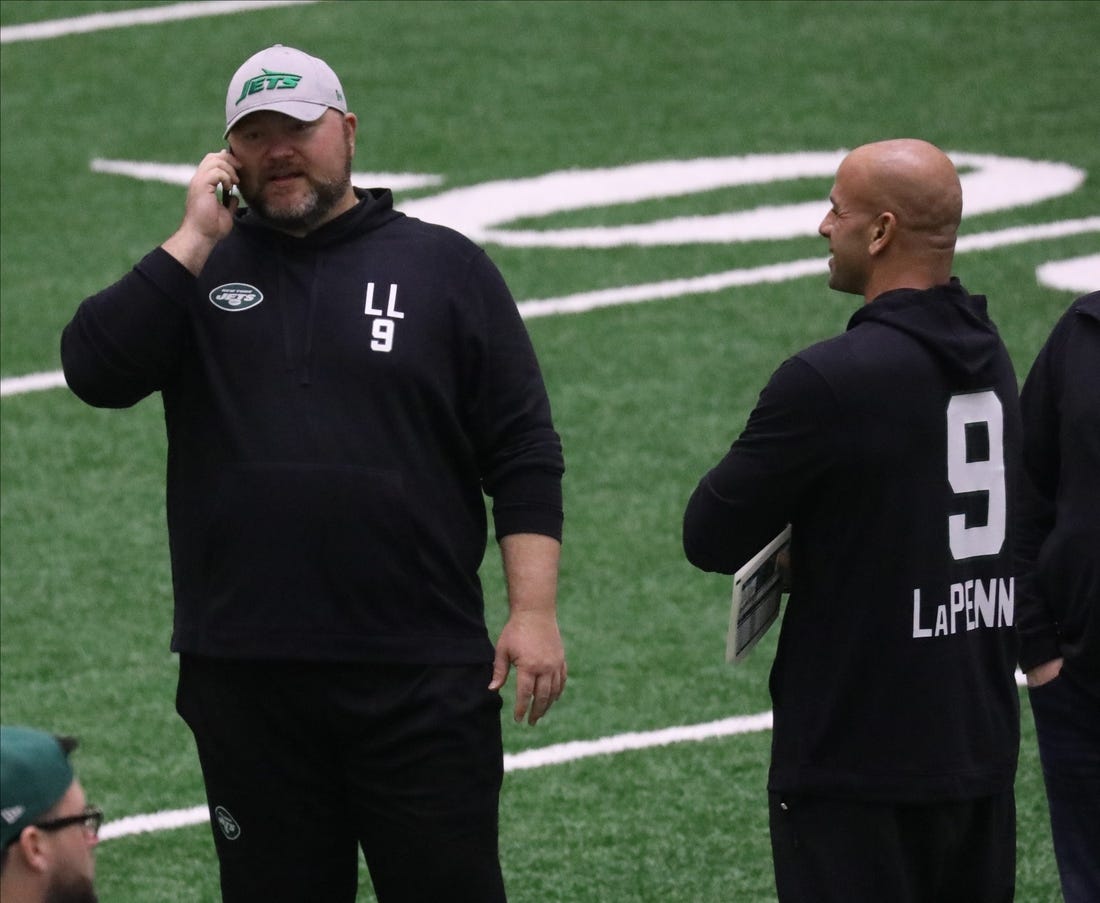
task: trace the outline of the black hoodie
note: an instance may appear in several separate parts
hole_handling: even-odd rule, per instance
[[[1025,436],[1024,459],[1027,476],[1020,519],[1019,566],[1021,581],[1018,624],[1021,636],[1020,664],[1025,671],[1061,655],[1065,660],[1063,673],[1081,684],[1100,700],[1100,453],[1100,291],[1078,298],[1060,319],[1036,359],[1020,394]]]
[[[1012,518],[1020,441],[1017,387],[1010,360],[980,296],[971,296],[955,281],[926,291],[900,290],[883,294],[854,313],[844,334],[812,346],[781,364],[762,393],[744,431],[723,460],[703,478],[689,501],[683,526],[687,558],[704,570],[732,573],[789,522],[792,526],[793,586],[783,619],[771,681],[775,725],[769,789],[896,801],[967,799],[1012,788],[1018,745],[1018,693],[1013,676],[1015,658]]]
[[[121,281],[83,302],[61,338],[66,379],[77,396],[98,407],[128,407],[155,390],[162,392],[168,436],[167,502],[175,604],[173,650],[229,658],[467,663],[492,660],[477,572],[486,547],[487,523],[483,491],[492,497],[497,536],[523,531],[561,537],[561,449],[535,355],[511,295],[486,254],[458,233],[396,213],[389,191],[358,192],[360,204],[302,239],[274,231],[245,211],[196,278],[162,249],[153,250]]]

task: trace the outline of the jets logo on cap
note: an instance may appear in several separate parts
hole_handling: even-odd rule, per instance
[[[263,75],[254,77],[245,81],[242,92],[236,102],[237,106],[248,96],[266,90],[295,89],[303,76],[298,74],[275,72],[263,69]]]
[[[228,283],[220,286],[212,290],[209,294],[210,301],[217,307],[226,311],[235,312],[250,309],[260,304],[264,297],[261,291],[253,286],[241,283]]]

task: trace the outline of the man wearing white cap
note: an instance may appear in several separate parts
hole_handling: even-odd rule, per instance
[[[95,869],[94,851],[103,812],[87,806],[84,789],[74,775],[69,759],[77,741],[27,727],[0,726],[0,899],[7,903],[94,903],[97,899],[93,884]]]
[[[389,190],[353,188],[350,177],[357,125],[338,78],[326,62],[278,44],[247,59],[231,80],[226,97],[226,149],[206,156],[192,179],[180,228],[116,284],[83,301],[61,339],[66,377],[75,394],[96,407],[126,407],[159,390],[169,439],[167,495],[175,606],[172,648],[181,655],[177,708],[193,731],[203,769],[225,900],[354,900],[360,846],[380,901],[503,901],[497,839],[502,760],[499,693],[513,664],[517,670],[514,718],[535,723],[562,693],[567,670],[556,615],[556,585],[562,525],[562,453],[538,363],[517,308],[499,272],[481,249],[451,230],[396,212]],[[484,495],[489,495],[506,578],[510,616],[494,648],[487,634],[478,572],[489,535]]]

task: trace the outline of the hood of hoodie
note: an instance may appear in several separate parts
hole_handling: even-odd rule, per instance
[[[300,386],[310,386],[315,322],[317,318],[319,274],[325,265],[329,250],[347,241],[351,241],[405,215],[393,209],[393,198],[391,190],[378,188],[366,190],[355,188],[358,204],[304,236],[294,236],[274,228],[248,209],[237,212],[235,223],[238,235],[269,250],[274,249],[278,252],[270,254],[271,266],[279,285],[279,297],[288,295],[288,273],[295,268],[300,271],[299,282],[309,286],[304,322],[297,320],[289,305],[280,305],[284,351],[288,370],[298,369]]]
[[[1100,322],[1100,291],[1096,291],[1077,299],[1074,304],[1074,308],[1078,314],[1088,317]]]
[[[394,209],[392,191],[383,188],[365,189],[354,188],[354,192],[359,201],[354,207],[302,237],[293,236],[276,229],[256,215],[249,207],[237,212],[235,223],[246,235],[261,236],[266,243],[275,240],[286,248],[319,249],[339,243],[350,235],[357,235],[375,228],[403,215]]]
[[[988,316],[986,296],[969,294],[956,277],[952,277],[948,284],[935,286],[927,290],[899,289],[883,293],[854,313],[847,324],[849,330],[862,323],[875,322],[905,333],[920,343],[951,372],[973,376],[986,370],[1001,348],[1001,341],[996,328]]]

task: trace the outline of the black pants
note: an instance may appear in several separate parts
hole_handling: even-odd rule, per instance
[[[358,848],[362,847],[379,902],[439,900],[496,903],[505,899],[498,854],[498,802],[503,770],[498,694],[487,691],[492,666],[432,666],[240,662],[181,656],[176,708],[194,733],[204,778],[220,869],[223,900],[233,903],[338,903],[355,900],[358,882]]]
[[[1095,903],[1100,900],[1100,740],[1100,700],[1064,670],[1060,676],[1042,686],[1029,688],[1029,698],[1037,732],[1039,749],[1049,806],[1053,843],[1065,903]]]
[[[770,823],[778,897],[781,903],[1011,903],[1015,887],[1015,804],[1012,790],[1003,794],[966,801],[920,805],[865,802],[771,793],[770,798]]]

